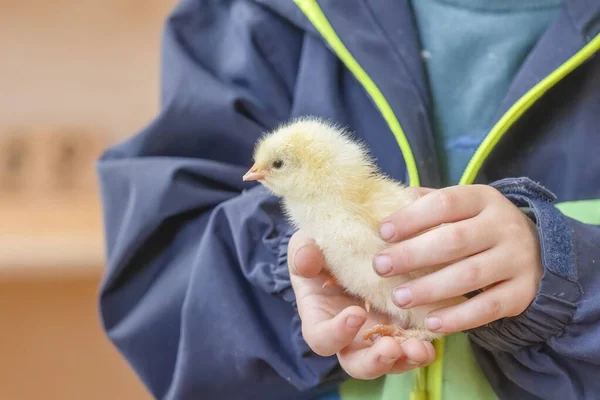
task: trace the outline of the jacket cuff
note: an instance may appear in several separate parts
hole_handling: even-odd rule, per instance
[[[556,197],[547,189],[527,178],[510,178],[495,182],[490,185],[498,190],[515,205],[531,213],[536,226],[540,243],[542,264],[544,271],[536,297],[527,309],[519,316],[501,319],[484,326],[466,332],[477,345],[491,351],[499,350],[513,352],[523,347],[546,342],[553,337],[560,336],[573,317],[581,291],[577,281],[577,266],[573,233],[569,227],[567,219],[554,205]]]

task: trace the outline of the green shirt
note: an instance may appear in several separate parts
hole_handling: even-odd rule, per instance
[[[432,122],[442,174],[443,183],[447,185],[457,184],[470,159],[481,142],[495,122],[497,111],[514,77],[538,40],[558,13],[561,0],[413,0],[412,4],[421,40],[423,57],[428,75],[433,107]]]

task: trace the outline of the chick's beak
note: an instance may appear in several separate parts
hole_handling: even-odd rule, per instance
[[[265,178],[265,174],[264,172],[259,170],[256,166],[254,166],[242,177],[243,181],[255,181],[264,180]]]

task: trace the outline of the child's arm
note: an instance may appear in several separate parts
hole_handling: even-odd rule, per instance
[[[99,164],[107,242],[108,265],[100,299],[101,316],[108,335],[157,399],[232,399],[299,398],[297,387],[305,390],[303,396],[311,398],[311,389],[340,378],[336,360],[317,357],[303,342],[286,263],[287,242],[292,233],[284,221],[277,200],[258,187],[252,189],[240,179],[251,163],[251,151],[258,136],[288,118],[302,39],[299,31],[251,1],[183,1],[170,18],[164,34],[161,112],[157,118],[138,135],[106,152]]]

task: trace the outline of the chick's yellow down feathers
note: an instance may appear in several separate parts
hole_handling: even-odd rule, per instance
[[[283,206],[288,218],[293,225],[313,238],[324,254],[328,270],[337,284],[344,288],[346,292],[363,300],[369,309],[389,316],[395,325],[374,327],[364,338],[369,338],[374,334],[396,337],[400,341],[410,338],[432,340],[442,336],[424,328],[424,318],[429,311],[454,303],[439,303],[403,310],[392,302],[392,289],[412,279],[409,275],[386,278],[379,277],[372,268],[372,261],[375,255],[389,245],[378,236],[379,223],[386,217],[417,198],[405,186],[381,173],[364,145],[356,141],[343,129],[319,119],[307,118],[293,121],[262,137],[256,145],[253,166],[244,177],[245,180],[257,180],[282,199]]]

